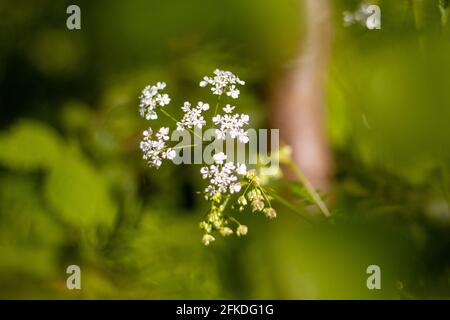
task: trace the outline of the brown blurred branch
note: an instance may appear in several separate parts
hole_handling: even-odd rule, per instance
[[[328,189],[332,172],[332,159],[328,144],[326,140],[324,106],[325,77],[327,69],[332,39],[331,14],[330,2],[326,0],[303,0],[306,30],[304,43],[293,66],[288,71],[282,80],[276,85],[273,105],[274,123],[280,130],[281,136],[284,141],[291,145],[294,151],[294,159],[300,168],[315,187],[324,190]]]

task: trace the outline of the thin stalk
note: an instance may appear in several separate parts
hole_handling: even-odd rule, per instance
[[[231,216],[227,217],[230,218],[228,219],[234,222],[239,226],[241,225],[241,223],[233,217]]]
[[[176,119],[163,108],[160,108],[159,110],[168,117],[176,123],[178,123],[178,120]]]
[[[274,193],[271,194],[275,200],[289,209],[294,212],[300,217],[309,223],[311,223],[311,221],[300,212],[296,208],[283,198]]]
[[[195,144],[190,144],[188,145],[177,146],[170,148],[173,149],[180,149],[184,148],[195,147],[199,145]]]
[[[217,114],[220,101],[221,95],[219,95],[217,101],[215,108],[214,116],[218,115]]]
[[[304,186],[310,195],[322,212],[326,217],[330,217],[330,213],[327,207],[313,186],[303,173],[291,159],[287,164],[288,166],[295,175]]]
[[[263,196],[266,200],[268,203],[270,208],[272,208],[272,206],[269,198],[266,194],[262,187],[261,186],[257,186],[258,189],[262,192]]]
[[[245,197],[246,194],[250,186],[253,184],[254,180],[253,178],[251,181],[249,181],[247,186],[242,195]]]
[[[168,117],[176,123],[178,123],[178,120],[176,119],[170,114],[165,110],[162,108],[159,109],[159,110]],[[203,140],[202,136],[198,135],[195,131],[189,128],[186,128],[186,129],[199,138]]]

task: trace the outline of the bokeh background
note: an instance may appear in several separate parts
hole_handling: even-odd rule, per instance
[[[164,165],[158,172],[145,166],[138,145],[142,130],[148,125],[137,113],[139,91],[147,84],[164,80],[176,106],[185,100],[207,99],[197,83],[216,68],[229,69],[247,81],[240,100],[241,109],[252,115],[252,127],[270,126],[270,90],[302,46],[304,20],[301,0],[153,1],[46,1],[5,0],[0,3],[0,298],[84,299],[221,299],[409,299],[450,298],[450,132],[450,26],[443,21],[442,0],[371,1],[382,8],[382,30],[372,31],[358,24],[345,28],[342,17],[344,10],[356,11],[361,1],[331,0],[334,36],[326,88],[327,129],[336,169],[330,200],[333,219],[308,221],[280,205],[275,222],[244,212],[242,218],[250,228],[247,238],[219,239],[210,247],[203,247],[198,223],[205,212],[205,202],[196,191],[204,188],[197,168]],[[308,214],[310,204],[302,200],[305,191],[291,182],[281,181],[279,186],[289,194],[290,204]],[[66,27],[66,7],[72,3],[81,6],[82,30],[69,31]],[[81,266],[82,290],[66,289],[66,266],[73,264]],[[382,267],[382,290],[368,290],[366,268],[373,263]]]

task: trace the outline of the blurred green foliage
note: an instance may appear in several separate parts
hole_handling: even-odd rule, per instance
[[[0,298],[156,298],[266,298],[270,299],[359,298],[448,298],[450,284],[449,141],[450,98],[449,26],[442,24],[438,1],[376,1],[382,8],[382,31],[370,31],[357,25],[345,29],[342,25],[342,11],[356,9],[359,1],[333,1],[334,44],[327,88],[328,133],[335,154],[337,171],[332,221],[307,223],[289,210],[278,209],[280,218],[270,223],[245,212],[242,219],[251,227],[247,238],[222,240],[207,248],[202,246],[197,225],[206,209],[200,195],[195,192],[203,187],[195,168],[164,166],[157,171],[146,168],[137,145],[146,122],[137,116],[137,97],[145,84],[165,80],[177,106],[185,99],[205,99],[197,85],[197,80],[217,67],[233,70],[249,84],[242,93],[241,108],[252,115],[253,127],[265,126],[268,122],[265,101],[270,89],[302,44],[303,16],[299,0],[204,1],[76,1],[82,10],[82,31],[68,31],[65,26],[67,1],[13,1],[0,2],[0,195]],[[383,291],[369,291],[366,287],[366,267],[371,264],[381,265]],[[82,267],[82,291],[67,291],[65,270],[72,263]],[[295,207],[306,205],[296,200],[303,190],[283,182],[279,187]]]

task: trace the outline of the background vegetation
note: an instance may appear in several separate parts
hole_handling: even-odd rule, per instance
[[[180,97],[201,98],[197,80],[217,67],[231,70],[249,83],[241,97],[241,107],[251,115],[254,127],[268,127],[268,96],[272,83],[279,77],[302,43],[302,11],[298,0],[156,1],[76,1],[82,11],[82,31],[66,30],[66,8],[72,1],[1,1],[0,7],[0,282],[0,298],[114,298],[187,299],[244,298],[285,299],[340,298],[379,299],[449,298],[450,280],[450,171],[450,99],[449,26],[442,23],[439,1],[376,1],[382,8],[382,31],[370,31],[359,25],[343,28],[342,11],[356,9],[360,1],[332,1],[335,36],[327,88],[327,122],[337,169],[332,208],[333,218],[329,221],[314,219],[310,224],[291,211],[278,206],[279,218],[271,222],[244,212],[242,220],[250,226],[248,238],[219,240],[209,247],[201,246],[198,224],[205,210],[202,198],[195,192],[203,187],[195,168],[164,165],[158,172],[146,167],[137,145],[146,124],[137,113],[138,93],[148,83],[165,80],[178,106]],[[366,287],[366,267],[372,263],[382,267],[382,290],[369,291]],[[78,264],[82,271],[82,290],[69,291],[65,286],[67,265]],[[301,203],[291,196],[291,203],[307,213],[309,204]],[[292,194],[303,192],[300,188],[280,184]]]

